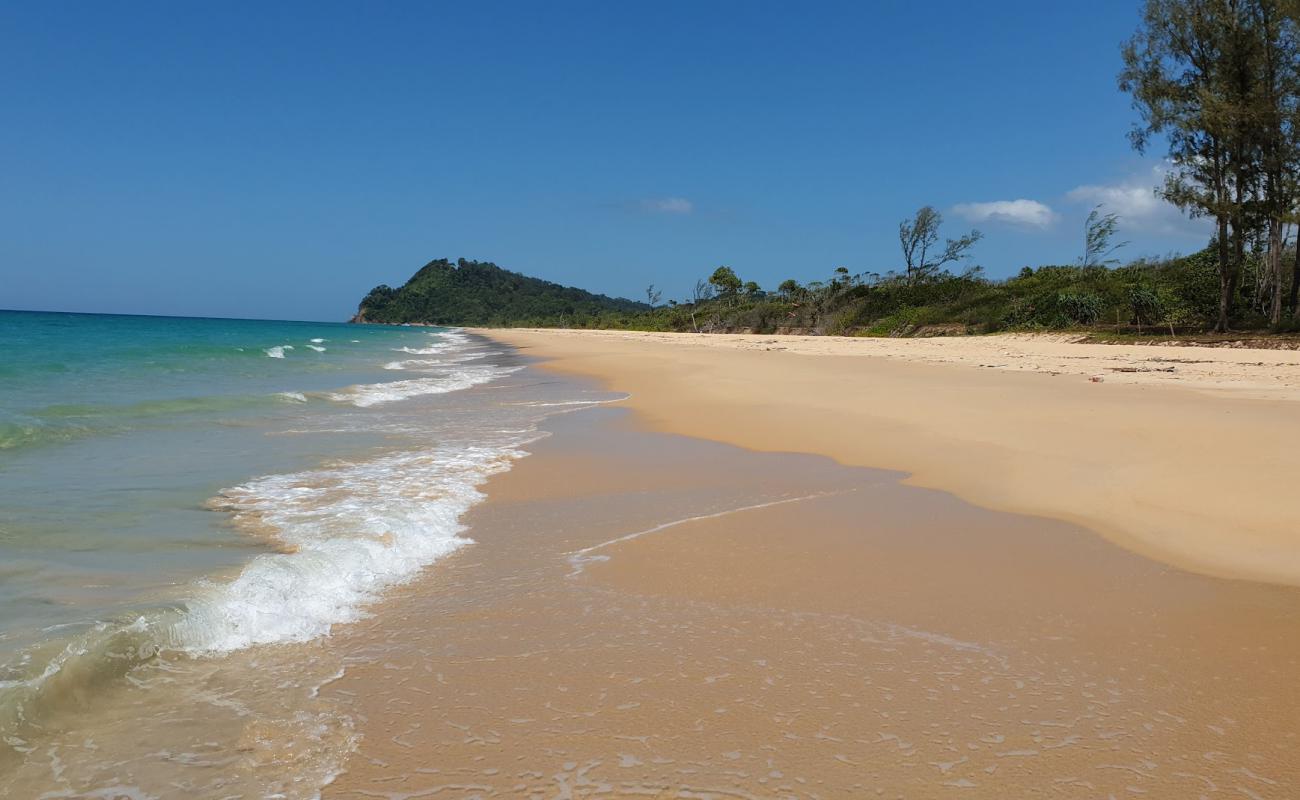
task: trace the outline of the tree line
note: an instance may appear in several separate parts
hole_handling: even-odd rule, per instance
[[[1285,287],[1283,257],[1288,227],[1297,223],[1300,158],[1300,0],[1146,0],[1138,32],[1124,45],[1119,87],[1130,95],[1141,118],[1130,134],[1134,145],[1140,152],[1163,140],[1173,168],[1159,194],[1193,216],[1212,218],[1216,224],[1215,256],[1221,290],[1214,328],[1227,330],[1249,249],[1262,251],[1266,268],[1256,290],[1266,304],[1269,322],[1275,326],[1281,322],[1285,305],[1295,314],[1300,283],[1300,260],[1293,262],[1289,291]]]
[[[926,271],[917,268],[931,262],[918,259],[912,270],[855,274],[846,267],[836,267],[825,279],[802,282],[789,278],[770,291],[742,278],[731,266],[720,266],[694,286],[687,301],[670,300],[634,314],[609,314],[570,323],[582,327],[708,332],[796,333],[885,336],[937,335],[1081,328],[1128,333],[1190,334],[1207,329],[1216,316],[1218,300],[1217,266],[1213,247],[1188,256],[1134,260],[1121,265],[1106,257],[1116,247],[1105,232],[1110,215],[1096,214],[1084,228],[1094,233],[1089,246],[1087,234],[1076,263],[1024,268],[1010,279],[990,280],[978,266]],[[1248,257],[1242,285],[1252,290],[1262,274],[1262,262]]]

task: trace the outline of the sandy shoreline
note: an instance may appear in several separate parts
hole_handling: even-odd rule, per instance
[[[554,434],[486,487],[489,499],[465,520],[475,542],[379,604],[372,618],[340,633],[335,643],[350,653],[345,673],[322,694],[357,722],[358,748],[325,798],[736,798],[1146,797],[1167,800],[1219,795],[1283,800],[1300,786],[1296,759],[1299,643],[1294,635],[1300,593],[1292,588],[1198,576],[1137,556],[1067,523],[978,509],[946,493],[899,485],[897,473],[845,467],[819,456],[751,451],[707,441],[646,431],[628,411],[605,406],[548,422]]]
[[[764,336],[691,335],[513,330],[478,331],[544,360],[546,368],[599,379],[609,388],[632,394],[627,403],[653,429],[726,442],[757,450],[819,453],[848,464],[905,471],[913,485],[942,489],[987,508],[1048,516],[1082,524],[1139,553],[1209,574],[1300,585],[1300,505],[1290,501],[1300,469],[1300,352],[1084,345],[1049,338],[987,337],[921,340],[875,340]]]
[[[834,337],[787,335],[662,333],[592,330],[521,329],[484,329],[476,332],[512,343],[519,334],[539,334],[557,342],[574,337],[604,341],[655,342],[674,347],[773,352],[820,356],[855,356],[925,364],[948,365],[1055,376],[1102,377],[1104,382],[1132,385],[1189,388],[1238,398],[1300,400],[1300,350],[1197,347],[1158,344],[1122,345],[1084,343],[1081,335],[1059,333],[917,338]]]

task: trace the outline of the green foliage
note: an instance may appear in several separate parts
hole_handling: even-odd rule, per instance
[[[1074,323],[1087,326],[1096,324],[1101,318],[1106,308],[1106,303],[1104,299],[1095,293],[1087,291],[1063,291],[1058,294],[1055,305],[1062,315]]]
[[[1180,326],[1197,326],[1210,324],[1217,318],[1220,287],[1217,257],[1214,244],[1204,250],[1192,255],[1154,264],[1131,265],[1123,269],[1131,272],[1137,270],[1149,273],[1148,280],[1160,298],[1166,318],[1173,318],[1173,324]]]
[[[1162,321],[1165,317],[1164,301],[1154,289],[1147,286],[1132,286],[1129,291],[1129,300],[1132,311],[1132,321],[1140,325],[1151,325]]]
[[[1202,0],[1147,0],[1142,6],[1140,27],[1121,50],[1124,65],[1118,87],[1131,95],[1140,120],[1129,136],[1139,151],[1157,142],[1166,146],[1171,167],[1159,194],[1191,215],[1215,219],[1223,247],[1216,262],[1220,275],[1221,299],[1215,310],[1215,329],[1226,332],[1233,317],[1266,316],[1276,328],[1288,301],[1282,264],[1285,225],[1293,220],[1300,191],[1300,115],[1300,4],[1293,0],[1236,0],[1227,3]],[[1266,270],[1246,261],[1247,248],[1267,239]],[[1233,289],[1249,280],[1256,285],[1243,315]]]
[[[871,336],[901,336],[911,332],[917,328],[922,318],[923,309],[910,306],[904,306],[885,316],[876,320],[863,331],[864,335]]]
[[[718,295],[725,297],[731,297],[738,293],[742,286],[742,282],[731,268],[725,265],[717,268],[708,279],[708,283],[715,289]]]
[[[730,267],[721,267],[696,287],[693,301],[655,306],[605,297],[530,278],[479,262],[432,261],[400,289],[379,285],[362,302],[360,317],[367,321],[511,326],[515,325],[677,331],[776,333],[788,331],[821,334],[885,336],[940,335],[1017,330],[1167,328],[1190,330],[1209,328],[1217,319],[1219,284],[1215,244],[1190,256],[1156,260],[1140,260],[1118,267],[1072,265],[1025,268],[1008,280],[990,281],[977,269],[957,273],[854,275],[841,266],[826,279],[801,285],[791,278],[767,293],[755,281],[743,281]],[[1234,295],[1231,314],[1238,323],[1264,323],[1250,304],[1256,284],[1245,280]]]
[[[1112,240],[1119,227],[1119,216],[1114,213],[1101,214],[1102,206],[1098,205],[1091,210],[1085,222],[1085,245],[1081,263],[1084,267],[1113,264],[1117,261],[1108,257],[1116,251],[1127,246],[1127,242],[1112,244]]]
[[[491,263],[459,260],[456,264],[442,258],[425,265],[399,290],[382,284],[371,291],[361,302],[357,317],[359,321],[394,323],[415,322],[446,325],[606,326],[628,327],[637,316],[651,310],[648,304],[600,295],[507,271]]]

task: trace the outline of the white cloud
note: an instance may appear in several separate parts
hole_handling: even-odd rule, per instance
[[[1017,225],[1041,228],[1049,227],[1057,218],[1057,214],[1048,206],[1038,201],[1026,199],[1017,199],[958,204],[952,208],[955,213],[971,222],[999,222]]]
[[[665,197],[663,198],[653,198],[642,200],[640,205],[642,210],[653,213],[676,214],[683,215],[692,213],[694,209],[693,203],[688,199],[677,197]]]
[[[1069,191],[1065,197],[1072,201],[1103,205],[1106,211],[1118,214],[1123,218],[1133,221],[1148,219],[1160,213],[1163,207],[1169,205],[1156,195],[1154,184],[1130,181],[1124,183],[1109,185],[1092,184],[1079,186]]]
[[[1149,172],[1130,177],[1112,184],[1095,184],[1081,185],[1066,193],[1067,200],[1092,206],[1101,205],[1102,211],[1119,215],[1121,228],[1137,232],[1202,236],[1206,234],[1207,223],[1203,220],[1189,219],[1183,212],[1157,195],[1155,190],[1163,184],[1169,169],[1165,165],[1157,165]]]

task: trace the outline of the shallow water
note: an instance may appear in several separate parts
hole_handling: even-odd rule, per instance
[[[122,317],[2,312],[0,333],[8,352],[0,367],[0,756],[0,796],[169,796],[158,787],[183,787],[199,796],[313,796],[350,747],[349,722],[316,704],[316,689],[340,668],[321,642],[338,624],[361,619],[383,591],[468,543],[459,517],[483,498],[477,487],[521,456],[546,416],[606,398],[570,384],[525,376],[520,358],[478,337],[451,330],[311,323]],[[297,647],[302,659],[280,658]]]

